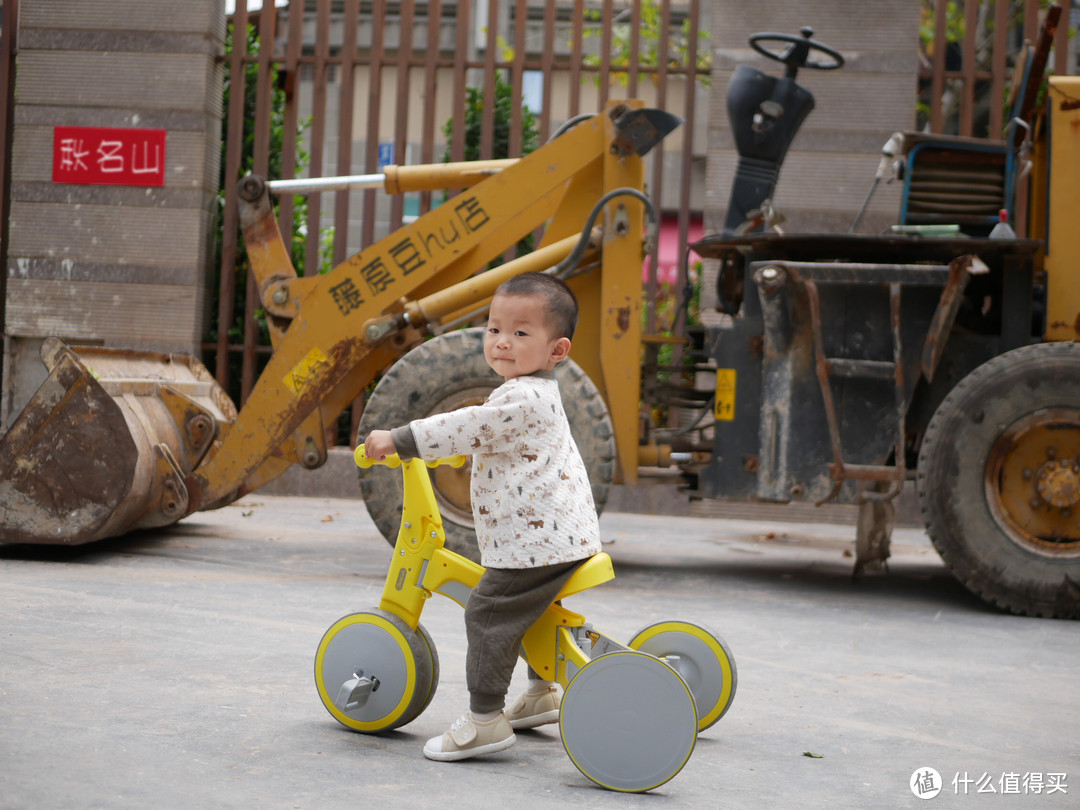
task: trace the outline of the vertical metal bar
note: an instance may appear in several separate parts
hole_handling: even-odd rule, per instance
[[[976,43],[975,39],[979,9],[979,3],[974,0],[967,0],[964,10],[965,34],[962,49],[962,87],[959,122],[959,134],[966,136],[973,136],[973,128],[976,74]]]
[[[495,93],[496,57],[500,0],[489,0],[487,33],[484,62],[483,104],[481,121],[480,160],[492,159],[493,154],[495,108],[496,104]]]
[[[603,109],[607,102],[609,96],[611,64],[613,14],[612,5],[612,0],[604,0],[601,12],[601,42],[598,108]]]
[[[220,268],[215,377],[224,390],[229,390],[229,333],[234,317],[234,303],[236,291],[236,254],[238,242],[238,202],[235,191],[242,165],[242,155],[246,74],[244,59],[247,48],[247,29],[248,23],[247,0],[237,0],[233,21],[232,51],[229,64],[230,86],[230,100],[227,116],[226,154],[224,179],[225,205],[223,215],[221,264]]]
[[[526,31],[528,20],[527,0],[516,0],[513,22],[513,42],[514,56],[510,66],[511,101],[507,157],[521,157],[523,145],[523,115],[522,111],[523,99],[523,77],[525,61]],[[504,261],[513,260],[519,254],[516,242],[504,252]]]
[[[895,448],[895,465],[897,469],[897,477],[888,490],[897,494],[902,486],[906,464],[905,454],[906,432],[905,422],[906,402],[906,379],[903,359],[901,307],[902,303],[902,288],[900,283],[889,284],[891,321],[893,344],[893,352],[895,391],[895,404],[898,426]]]
[[[584,15],[584,0],[575,0],[572,21],[572,43],[570,61],[570,83],[568,119],[579,114],[581,103],[580,93],[581,87],[581,67],[584,57],[583,23]]]
[[[1037,39],[1039,31],[1039,26],[1040,0],[1026,0],[1024,23],[1024,39],[1032,43],[1033,46],[1037,44]]]
[[[299,61],[302,45],[304,6],[303,0],[290,0],[288,11],[288,28],[284,71],[285,81],[285,105],[282,144],[282,179],[290,179],[296,176],[299,107]],[[286,239],[291,251],[295,200],[293,195],[282,195],[279,201],[279,228]]]
[[[658,293],[657,275],[659,245],[659,239],[648,256],[649,274],[646,282],[647,302],[647,324],[651,332],[655,329],[656,300]],[[652,164],[652,179],[650,196],[657,211],[662,210],[664,144],[662,140],[650,153]],[[658,54],[666,53],[670,34],[670,0],[662,0],[659,39],[657,44]],[[667,101],[667,59],[658,58],[656,78],[657,82],[657,107],[665,110]]]
[[[541,56],[542,94],[542,106],[539,123],[539,143],[544,143],[548,140],[551,129],[551,109],[553,77],[554,73],[555,28],[557,7],[555,3],[550,2],[545,5],[543,43]]]
[[[6,330],[6,303],[10,226],[12,151],[14,125],[16,57],[17,52],[19,7],[18,0],[8,0],[3,3],[0,42],[0,119],[0,179],[0,380],[3,380]]]
[[[696,107],[696,99],[698,20],[700,9],[700,0],[691,0],[689,10],[689,21],[687,51],[687,65],[684,114],[685,122],[683,131],[684,145],[681,156],[680,200],[678,220],[679,246],[678,283],[679,290],[677,294],[681,296],[688,282],[689,274],[687,246],[689,225],[691,175],[693,156],[694,126]],[[685,335],[687,326],[685,318],[680,317],[676,324],[676,334]],[[681,346],[676,346],[676,356],[681,355]],[[668,52],[662,49],[661,58]]]
[[[456,5],[456,30],[457,36],[454,63],[453,121],[451,143],[451,161],[456,162],[464,161],[466,89],[467,82],[466,63],[469,46],[469,31],[471,3],[459,1]]]
[[[277,9],[272,3],[260,8],[258,19],[259,54],[257,59],[256,94],[253,147],[253,173],[266,177],[269,172],[269,156],[273,53],[276,29]],[[257,350],[260,336],[255,319],[255,312],[261,304],[254,276],[249,267],[245,300],[241,385],[241,404],[246,401],[258,377]]]
[[[640,31],[643,23],[642,16],[642,0],[633,0],[631,7],[629,64],[628,81],[628,98],[638,98],[639,63],[640,57]]]
[[[355,65],[357,57],[357,32],[359,21],[359,0],[345,0],[343,20],[343,38],[341,51],[337,159],[337,175],[343,176],[352,174],[353,122]],[[348,252],[350,193],[347,189],[335,193],[333,262],[335,266],[345,260]]]
[[[1069,32],[1069,21],[1068,16],[1063,14],[1064,19],[1064,24],[1059,24],[1055,36],[1055,45],[1054,74],[1060,76],[1073,74],[1074,70],[1070,69],[1068,48]],[[1070,8],[1071,3],[1065,7]]]
[[[356,65],[358,58],[357,44],[360,8],[359,0],[345,0],[342,19],[343,33],[340,57],[340,75],[336,172],[340,176],[353,174],[353,121]],[[346,189],[335,192],[334,220],[333,265],[341,264],[347,256],[349,245],[349,221],[351,202],[351,192]],[[337,425],[325,425],[324,432],[328,445],[338,445]],[[353,435],[351,421],[348,443]]]
[[[1004,138],[1004,119],[1003,112],[1006,81],[1006,63],[1007,39],[1009,20],[1009,3],[1004,0],[995,0],[994,9],[994,33],[991,69],[992,77],[989,110],[989,135],[993,138]]]
[[[944,87],[944,74],[945,66],[947,7],[947,0],[936,0],[935,4],[934,25],[934,46],[932,61],[932,76],[929,102],[930,112],[930,128],[932,133],[941,133],[943,129],[942,94]]]
[[[435,122],[437,91],[437,60],[441,47],[441,0],[430,0],[428,7],[427,30],[425,45],[424,80],[424,108],[421,141],[421,163],[430,164],[434,162]],[[430,210],[432,195],[428,190],[420,194],[419,213],[422,215]]]
[[[365,150],[365,173],[374,173],[378,167],[378,156],[382,75],[382,67],[384,56],[384,35],[386,19],[385,3],[377,2],[372,4],[371,45],[369,58],[367,124]],[[377,194],[375,190],[366,190],[363,195],[362,247],[366,247],[375,242],[375,233]]]
[[[817,502],[817,506],[833,498],[839,493],[845,477],[842,444],[828,370],[828,365],[825,353],[822,330],[820,301],[816,283],[809,280],[803,280],[811,315],[811,322],[814,345],[816,372],[823,399],[833,457],[831,476],[833,480],[833,488],[826,497]]]
[[[273,84],[272,80],[277,11],[275,6],[268,4],[259,11],[258,33],[259,49],[257,60],[255,117],[255,128],[253,142],[253,172],[266,177],[269,170],[270,125],[272,101],[271,97]]]
[[[326,118],[326,94],[328,78],[328,65],[330,30],[331,0],[318,0],[316,12],[316,36],[314,47],[312,117],[309,177],[322,177],[324,173],[324,157]],[[321,194],[308,196],[307,239],[305,253],[304,276],[316,275],[318,271],[318,255],[320,236],[322,203]]]
[[[400,18],[397,63],[397,88],[395,120],[395,163],[403,165],[407,163],[407,145],[410,86],[410,70],[413,46],[414,8],[413,3],[402,3],[400,9]],[[391,197],[390,230],[396,230],[403,223],[404,195],[398,194]]]
[[[508,157],[520,157],[522,146],[522,88],[525,57],[525,37],[527,22],[527,0],[517,0],[515,6],[513,38],[514,56],[511,66],[511,111]]]

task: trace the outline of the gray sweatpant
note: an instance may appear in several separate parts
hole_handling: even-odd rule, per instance
[[[465,610],[465,623],[467,642],[466,675],[471,711],[477,713],[498,711],[503,707],[524,634],[545,611],[577,567],[586,560],[577,561],[535,568],[515,569],[488,568],[470,595]],[[540,677],[529,668],[529,677],[534,680]]]

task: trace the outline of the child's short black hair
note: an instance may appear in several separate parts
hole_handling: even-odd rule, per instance
[[[537,272],[529,272],[513,277],[500,285],[494,295],[541,295],[546,301],[546,318],[555,338],[565,337],[572,340],[578,319],[579,309],[576,297],[565,281],[549,274]]]

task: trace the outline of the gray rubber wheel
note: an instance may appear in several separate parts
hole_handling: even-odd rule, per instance
[[[723,639],[706,627],[697,623],[678,620],[666,620],[651,624],[639,631],[628,643],[628,647],[669,661],[690,688],[694,698],[698,717],[698,732],[704,731],[721,719],[730,707],[737,688],[737,671],[734,658]]]
[[[614,791],[643,792],[656,788],[673,778],[687,762],[695,746],[698,721],[693,697],[688,686],[671,667],[651,655],[630,650],[608,654],[592,660],[582,668],[567,686],[560,708],[560,730],[564,747],[577,768],[594,783]]]
[[[918,489],[923,516],[933,544],[953,574],[971,591],[993,605],[1018,614],[1080,619],[1080,343],[1048,343],[1023,347],[995,357],[961,380],[942,402],[929,423],[921,445],[918,462]]]
[[[368,400],[358,427],[357,443],[373,429],[392,429],[419,418],[483,402],[502,381],[488,366],[483,356],[483,328],[450,332],[422,343],[396,362],[382,378]],[[606,502],[615,470],[615,444],[612,424],[599,390],[572,359],[559,364],[556,375],[572,433],[586,466],[599,514]],[[470,463],[459,469],[440,467],[431,471],[432,484],[443,518],[448,549],[479,562],[469,494]],[[359,470],[360,489],[367,511],[386,540],[393,546],[400,527],[402,503],[401,470],[376,466]]]
[[[415,719],[429,704],[437,688],[439,671],[437,655],[427,631],[420,627],[416,633],[401,619],[385,611],[375,608],[343,616],[326,631],[317,648],[314,671],[317,690],[325,708],[343,725],[355,731],[374,733],[395,729]],[[364,705],[345,711],[334,703],[341,686],[359,672],[378,681]]]

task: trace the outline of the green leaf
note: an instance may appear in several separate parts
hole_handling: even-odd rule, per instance
[[[824,758],[823,754],[814,753],[809,751],[804,751],[802,755],[805,757],[814,758]]]

